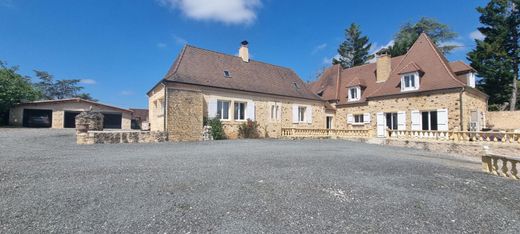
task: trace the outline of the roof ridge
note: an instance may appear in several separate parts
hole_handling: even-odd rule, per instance
[[[163,80],[165,80],[175,75],[179,67],[185,53],[186,49],[189,45],[188,44],[184,45],[182,50],[178,57],[177,57],[175,65],[174,63],[173,71],[163,78]]]
[[[444,67],[448,72],[450,75],[452,79],[461,84],[464,86],[466,86],[466,84],[465,84],[459,80],[454,76],[454,73],[448,65],[447,63],[447,59],[441,55],[439,50],[438,49],[430,39],[427,35],[426,33],[422,33],[421,35],[425,37],[429,44],[434,50],[435,53],[440,60]]]
[[[230,57],[235,58],[239,58],[237,56],[214,50],[203,48],[189,44],[186,44],[186,47],[192,47],[190,48],[198,49],[214,53],[219,54]],[[269,63],[257,60],[251,59],[250,58],[250,62],[260,63],[268,65],[285,69],[292,70],[291,68],[282,66]]]

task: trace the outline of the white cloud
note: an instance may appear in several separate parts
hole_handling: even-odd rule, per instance
[[[189,44],[187,43],[189,42],[185,39],[181,37],[176,35],[172,35],[174,40],[176,44],[181,45]]]
[[[451,51],[454,52],[464,50],[465,50],[466,45],[460,42],[454,41],[447,41],[449,42],[444,42],[439,44],[439,47],[450,46],[454,46],[455,48]]]
[[[332,65],[333,58],[334,59],[339,59],[340,57],[339,53],[338,55],[337,53],[336,55],[330,58],[326,57],[325,56],[322,60],[322,63],[325,65]]]
[[[326,48],[327,47],[327,43],[322,43],[324,44],[321,44],[315,47],[311,53],[311,54],[315,54],[320,51]]]
[[[125,96],[130,96],[134,95],[134,92],[129,90],[124,90],[120,92],[120,95]]]
[[[165,43],[160,42],[155,45],[159,48],[166,48],[167,46],[167,44]]]
[[[95,80],[91,79],[81,79],[80,82],[81,84],[92,85],[96,84],[97,82]]]
[[[373,43],[369,51],[369,54],[374,54],[378,52],[382,49],[388,48],[394,45],[395,43],[395,41],[394,40],[390,40],[387,44],[380,46],[378,46],[378,43]]]
[[[257,17],[256,11],[261,5],[261,0],[157,0],[160,5],[179,10],[187,17],[192,19],[204,21],[214,21],[229,24],[249,24],[254,22]]]
[[[469,36],[471,39],[476,40],[481,40],[481,41],[485,39],[485,35],[484,35],[478,30],[471,32]]]

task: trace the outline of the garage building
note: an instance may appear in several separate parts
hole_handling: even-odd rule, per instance
[[[109,129],[131,129],[131,125],[132,111],[117,107],[77,98],[71,99],[49,100],[30,102],[18,104],[10,110],[9,120],[9,124],[13,126],[52,128],[75,128],[75,116],[81,112],[90,110],[101,112],[104,116],[104,128]]]

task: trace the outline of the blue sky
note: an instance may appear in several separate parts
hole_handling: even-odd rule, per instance
[[[485,5],[487,1],[477,0],[447,0],[425,1],[410,0],[392,1],[361,1],[241,0],[78,0],[0,0],[0,59],[12,65],[19,65],[21,74],[34,76],[33,69],[43,70],[55,75],[56,79],[82,79],[85,90],[102,102],[125,107],[147,107],[146,92],[162,78],[185,43],[231,54],[237,54],[240,41],[247,39],[250,43],[250,49],[253,59],[292,68],[305,80],[312,80],[318,70],[327,65],[336,52],[338,44],[342,41],[344,29],[353,22],[360,24],[363,34],[368,35],[375,49],[388,44],[401,25],[410,21],[415,21],[423,16],[435,18],[451,27],[460,36],[452,42],[462,46],[447,57],[451,60],[465,60],[465,55],[475,45],[473,38],[480,36],[475,31],[479,25],[476,7]]]

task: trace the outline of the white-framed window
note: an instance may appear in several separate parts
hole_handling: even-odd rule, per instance
[[[234,102],[234,120],[245,120],[246,118],[246,109],[247,103],[245,102]]]
[[[365,123],[364,118],[364,114],[355,114],[354,117],[354,124],[363,124]]]
[[[272,103],[270,106],[270,120],[273,121],[279,121],[281,117],[281,108],[280,104],[276,103]]]
[[[419,78],[419,74],[416,72],[412,73],[403,74],[401,78],[401,90],[404,91],[409,91],[418,90],[420,85]]]
[[[222,120],[229,120],[229,115],[230,101],[222,100],[218,100],[217,103],[217,116]]]
[[[350,87],[349,89],[348,96],[348,101],[356,101],[360,100],[361,92],[361,88],[358,86],[354,87]]]
[[[475,73],[471,72],[467,74],[467,85],[473,88],[477,87],[476,86],[476,77]]]
[[[306,111],[306,107],[302,106],[299,106],[298,109],[298,121],[301,122],[306,122],[306,117],[305,119],[306,113],[305,115]]]

